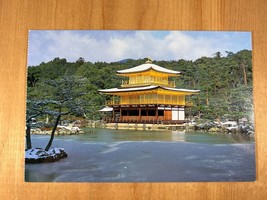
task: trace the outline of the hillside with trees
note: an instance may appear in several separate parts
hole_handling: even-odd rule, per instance
[[[27,91],[27,100],[28,104],[27,115],[29,117],[33,114],[33,110],[29,103],[52,100],[54,103],[47,104],[45,109],[50,111],[40,117],[43,121],[48,114],[51,121],[55,121],[59,115],[63,119],[69,120],[81,117],[92,120],[96,120],[100,119],[100,113],[97,111],[104,106],[108,97],[104,95],[99,94],[98,90],[110,88],[119,87],[123,78],[116,75],[116,71],[136,66],[144,63],[147,59],[145,58],[136,60],[130,59],[112,63],[100,62],[93,63],[80,58],[75,62],[69,62],[64,58],[56,58],[52,61],[35,66],[28,66]],[[194,89],[198,89],[202,91],[197,95],[192,96],[188,101],[192,101],[193,105],[186,114],[188,118],[193,116],[199,120],[221,120],[230,119],[237,120],[245,117],[252,122],[253,105],[252,82],[252,52],[248,50],[243,50],[236,53],[230,52],[226,52],[226,57],[219,52],[215,52],[212,57],[202,57],[194,61],[187,60],[157,61],[153,61],[153,63],[168,69],[176,70],[182,72],[181,76],[172,78],[176,81],[177,88]],[[63,80],[69,80],[72,79],[73,85],[67,81],[65,84]],[[67,90],[71,87],[71,91]],[[53,115],[52,111],[56,112]]]

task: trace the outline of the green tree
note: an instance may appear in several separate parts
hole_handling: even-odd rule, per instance
[[[64,115],[73,114],[79,115],[81,116],[85,114],[84,105],[84,103],[80,98],[85,95],[89,91],[85,91],[83,86],[85,81],[84,79],[79,78],[72,76],[66,77],[66,76],[59,79],[53,80],[47,80],[45,83],[47,88],[49,88],[49,94],[46,96],[50,98],[48,99],[53,99],[53,103],[46,112],[47,113],[54,116],[56,118],[54,126],[52,130],[50,139],[45,149],[47,151],[48,151],[52,144],[54,137],[55,132],[58,125],[62,116]]]

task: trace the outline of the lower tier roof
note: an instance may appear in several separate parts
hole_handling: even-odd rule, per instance
[[[108,94],[117,93],[129,92],[144,91],[157,89],[161,89],[166,90],[179,92],[190,93],[197,93],[201,91],[199,90],[195,90],[183,89],[173,88],[161,86],[156,86],[152,85],[150,86],[141,87],[127,88],[117,88],[105,89],[99,90],[100,93],[104,93]]]

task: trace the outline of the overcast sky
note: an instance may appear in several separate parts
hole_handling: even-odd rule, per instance
[[[42,62],[52,61],[55,57],[64,58],[71,62],[76,61],[79,57],[83,57],[87,61],[94,62],[101,61],[110,62],[119,61],[128,58],[136,59],[149,57],[153,60],[177,60],[181,59],[190,60],[194,60],[203,56],[212,57],[215,53],[219,51],[225,55],[225,51],[229,51],[236,52],[245,49],[252,50],[250,32],[217,32],[195,31],[44,31],[34,30],[29,32],[28,66],[38,65]]]

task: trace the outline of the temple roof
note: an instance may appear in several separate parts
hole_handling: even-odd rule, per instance
[[[165,90],[175,91],[180,92],[196,93],[200,92],[200,90],[196,90],[182,89],[174,88],[159,86],[155,86],[151,85],[153,86],[140,87],[128,88],[117,88],[105,89],[99,90],[99,92],[104,93],[111,93],[128,92],[141,91],[157,89],[157,88],[161,88]]]
[[[180,72],[178,71],[170,70],[159,66],[154,64],[150,63],[147,62],[147,63],[134,67],[128,69],[122,70],[117,71],[118,74],[124,74],[135,73],[142,72],[152,69],[159,72],[171,74],[180,74]]]

